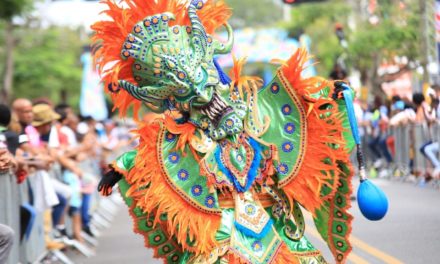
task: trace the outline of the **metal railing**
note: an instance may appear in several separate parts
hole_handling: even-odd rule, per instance
[[[427,124],[409,124],[390,127],[388,130],[388,137],[394,137],[394,151],[389,150],[394,153],[393,158],[393,162],[388,169],[392,169],[393,173],[388,176],[390,177],[395,176],[404,179],[408,178],[410,176],[421,176],[425,175],[427,171],[432,171],[433,167],[431,163],[421,151],[422,147],[429,142],[440,142],[440,124],[436,123],[428,126]],[[373,166],[374,160],[369,150],[368,143],[371,138],[368,136],[364,136],[362,145],[365,151],[369,166]],[[437,153],[437,158],[440,158],[440,153]]]
[[[32,227],[28,236],[20,240],[20,210],[23,210],[23,205],[28,205],[32,207],[29,193],[35,186],[35,178],[39,175],[29,175],[23,183],[17,184],[15,175],[10,172],[5,173],[0,173],[0,223],[11,227],[15,232],[14,243],[8,259],[7,264],[28,263],[41,263],[43,259],[53,258],[57,260],[53,263],[62,263],[69,264],[73,263],[64,253],[58,250],[47,250],[46,245],[44,224],[44,216],[43,212],[35,212],[35,216]],[[93,196],[92,203],[90,212],[91,216],[91,224],[95,231],[105,227],[109,227],[110,223],[118,208],[119,199],[114,197],[100,197],[96,191],[92,194]],[[97,246],[96,240],[83,234],[86,243],[82,244],[74,241],[67,245],[68,249],[76,250],[86,257],[90,257],[94,255],[94,251],[90,248]],[[83,170],[95,175],[98,181],[100,177],[99,167],[94,160],[89,159],[79,164]],[[62,169],[57,163],[48,172],[52,178],[61,179]],[[69,218],[66,214],[66,227],[71,226]]]

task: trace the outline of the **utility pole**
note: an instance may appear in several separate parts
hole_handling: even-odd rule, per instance
[[[284,22],[291,22],[291,9],[290,5],[283,4],[283,18]]]
[[[430,84],[433,80],[430,75],[429,70],[429,65],[432,63],[437,63],[437,57],[438,59],[435,33],[435,0],[419,0],[419,5],[421,16],[420,30],[421,34],[421,49],[422,53],[421,60],[421,64],[423,68],[423,81],[424,85]]]
[[[5,66],[4,71],[1,77],[3,77],[2,83],[2,87],[0,97],[0,101],[6,104],[9,102],[12,91],[13,84],[14,66],[14,61],[13,52],[15,44],[15,41],[13,33],[14,27],[12,19],[6,21],[5,26]]]

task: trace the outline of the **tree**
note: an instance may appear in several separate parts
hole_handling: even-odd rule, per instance
[[[31,1],[29,0],[2,0],[2,7],[0,10],[0,20],[4,21],[4,25],[5,57],[5,64],[2,76],[2,87],[0,97],[0,101],[7,102],[11,93],[13,83],[14,63],[14,59],[13,55],[14,53],[15,39],[13,34],[14,26],[12,20],[14,16],[22,15],[21,14],[30,7]]]
[[[44,96],[49,98],[56,102],[62,101],[61,94],[67,93],[67,99],[71,105],[77,105],[79,100],[79,93],[81,85],[81,76],[82,68],[80,62],[80,57],[84,43],[80,39],[78,32],[68,28],[56,27],[52,27],[47,29],[35,28],[22,28],[16,31],[22,37],[17,47],[16,58],[16,64],[14,76],[14,96],[33,98]]]
[[[89,44],[80,38],[80,31],[67,28],[57,27],[43,28],[39,27],[38,21],[31,17],[22,16],[22,23],[13,26],[13,31],[6,31],[8,22],[12,26],[11,19],[0,21],[0,33],[3,29],[8,35],[0,35],[0,61],[6,61],[9,63],[0,63],[0,73],[3,73],[2,86],[0,83],[1,91],[1,101],[8,102],[13,98],[22,97],[33,99],[40,97],[46,97],[56,102],[62,101],[64,96],[71,105],[78,105],[81,82],[81,76],[82,68],[80,62],[80,56],[82,52],[82,46]],[[0,13],[2,17],[10,17],[10,15],[6,16],[4,10],[1,8]],[[7,0],[17,4],[21,1],[25,4],[24,0],[17,1]]]
[[[367,85],[376,93],[380,93],[380,85],[384,80],[377,76],[377,70],[382,61],[390,60],[396,56],[405,56],[411,61],[416,62],[420,57],[420,19],[416,0],[408,0],[404,6],[397,0],[389,0],[379,1],[374,13],[365,15],[357,13],[366,8],[359,7],[361,1],[334,0],[319,4],[303,4],[294,7],[292,11],[292,22],[286,26],[292,34],[304,31],[313,39],[312,52],[319,60],[318,69],[321,73],[330,71],[337,58],[345,54],[348,66],[360,71],[363,83]],[[336,22],[343,26],[348,43],[348,49],[341,48],[335,30]],[[356,8],[352,8],[348,3],[354,4]],[[369,16],[377,21],[368,20]]]
[[[247,27],[270,26],[278,22],[282,17],[282,12],[281,7],[282,3],[275,4],[273,0],[261,0],[257,1],[253,0],[226,0],[227,4],[233,9],[233,15],[230,22],[233,27],[240,28]]]
[[[361,72],[361,80],[370,87],[374,94],[381,94],[381,85],[385,80],[378,75],[377,71],[382,62],[387,61],[392,61],[395,56],[406,56],[410,62],[417,64],[421,56],[419,27],[420,29],[420,18],[416,1],[407,1],[406,7],[402,7],[397,1],[388,0],[380,3],[375,12],[377,23],[372,23],[368,21],[358,21],[358,26],[356,31],[352,32],[349,47],[349,52],[350,64]]]
[[[287,28],[291,35],[298,37],[304,33],[310,36],[312,40],[312,53],[318,62],[317,66],[318,70],[321,74],[329,72],[333,65],[337,57],[343,53],[343,49],[339,43],[335,33],[335,24],[338,23],[347,24],[348,16],[350,12],[350,7],[343,1],[327,1],[329,2],[320,3],[304,4],[293,6],[292,11],[292,17],[291,22],[281,25]]]

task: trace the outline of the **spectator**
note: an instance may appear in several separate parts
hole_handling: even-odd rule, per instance
[[[385,176],[390,172],[387,170],[389,166],[393,160],[390,152],[387,146],[387,138],[388,136],[387,131],[389,119],[388,116],[388,108],[383,104],[382,99],[378,96],[376,96],[374,102],[374,107],[372,112],[371,121],[371,129],[372,127],[371,135],[371,139],[368,144],[375,158],[374,167],[379,168],[384,167],[380,176]],[[384,162],[388,163],[385,166]],[[382,159],[385,158],[385,161]]]
[[[53,211],[57,211],[57,206],[60,206],[60,200],[50,176],[46,170],[38,170],[35,175],[36,177],[34,187],[35,185],[35,207],[44,212],[45,226],[46,246],[50,249],[60,249],[64,247],[64,244],[51,239],[50,235],[52,224],[52,215],[50,209]],[[47,156],[50,164],[57,161],[57,157],[49,149],[47,140],[49,139],[52,124],[59,116],[51,110],[50,105],[40,104],[33,106],[33,113],[34,117],[31,125],[34,126],[37,132],[38,138],[34,143],[39,152]],[[61,199],[61,208],[63,205],[64,199]],[[64,209],[62,207],[60,215]]]
[[[412,106],[404,103],[403,101],[400,102],[403,102],[403,105],[399,103],[398,105],[394,107],[393,115],[391,116],[390,121],[390,126],[406,125],[407,124],[414,121],[416,116],[416,114]]]
[[[57,129],[54,122],[61,117],[51,109],[52,108],[47,104],[38,104],[33,107],[33,110],[35,118],[32,124],[36,127],[40,136],[41,143],[40,143],[54,160],[59,162],[64,168],[63,176],[64,180],[69,186],[69,194],[70,198],[69,205],[69,214],[72,218],[73,226],[73,234],[75,239],[81,242],[82,240],[80,233],[81,229],[80,217],[78,208],[81,206],[81,201],[79,189],[79,178],[82,173],[75,162],[71,159],[63,154],[61,147],[62,140],[59,138],[63,135]],[[56,206],[52,212],[52,218],[53,224],[62,235],[67,236],[63,221],[63,213],[66,205],[62,203],[67,200],[67,198],[62,190],[66,187],[63,187],[56,192],[57,197],[61,197],[61,205]]]
[[[4,137],[5,143],[8,150],[15,158],[17,162],[16,175],[17,179],[17,183],[22,183],[25,179],[28,174],[27,167],[32,164],[23,157],[22,153],[17,154],[17,149],[22,148],[23,145],[27,143],[27,136],[23,135],[20,136],[16,133],[8,129],[11,119],[11,113],[8,107],[5,105],[0,104],[0,136]]]
[[[439,122],[439,117],[436,110],[439,108],[439,100],[435,95],[431,99],[431,106],[426,105],[423,95],[419,94],[414,94],[417,95],[415,103],[418,107],[418,111],[419,115],[417,117],[417,122],[424,122],[428,124],[428,127],[432,123]],[[430,140],[425,142],[420,149],[421,153],[429,160],[432,165],[434,169],[431,176],[428,172],[427,178],[433,177],[434,178],[440,178],[440,162],[438,158],[439,148],[439,142]],[[432,134],[428,136],[432,139]]]
[[[435,178],[440,178],[440,162],[438,158],[439,148],[439,142],[433,142],[429,144],[428,144],[422,149],[422,153],[426,156],[433,166],[434,168],[432,175]]]
[[[8,127],[10,123],[11,119],[11,113],[9,109],[6,105],[0,104],[0,133],[4,135],[7,147],[10,152],[14,155],[15,155],[16,151],[19,146],[19,138],[17,134],[13,132],[8,130]]]
[[[416,93],[414,94],[413,95],[413,102],[415,106],[415,108],[416,114],[414,122],[422,124],[426,122],[429,123],[434,121],[435,119],[435,112],[431,111],[431,108],[429,104],[425,101],[425,96],[421,93]]]
[[[19,122],[22,126],[24,128],[32,123],[33,119],[32,105],[31,101],[21,98],[15,100],[12,105],[12,108],[14,112],[17,116]]]
[[[436,101],[440,101],[440,85],[434,85],[433,88],[435,92],[435,98],[438,100]],[[439,105],[438,103],[437,108],[435,108],[436,112],[437,119],[440,119],[440,103]]]
[[[17,164],[11,152],[15,152],[15,150],[10,148],[17,145],[15,141],[19,142],[18,141],[18,137],[12,137],[15,135],[9,135],[5,132],[9,124],[11,115],[8,107],[4,105],[0,105],[0,174],[7,173],[13,168],[17,167]],[[0,223],[0,263],[6,263],[14,241],[14,231],[9,227]]]
[[[16,162],[12,154],[5,148],[1,148],[0,151],[0,173],[2,172],[9,171],[9,169],[14,167],[17,166]]]
[[[93,149],[94,143],[95,141],[88,140],[88,137],[83,137],[81,142],[79,144],[74,131],[70,128],[77,123],[77,118],[68,104],[61,104],[56,107],[57,113],[61,116],[60,123],[60,132],[68,137],[64,145],[64,155],[65,155],[79,163],[91,157],[90,149]],[[92,194],[95,188],[94,177],[88,173],[82,172],[81,183],[82,200],[81,205],[81,218],[82,230],[90,236],[94,236],[90,229],[90,224],[89,211],[91,202]]]
[[[347,73],[343,68],[340,63],[335,63],[333,69],[330,74],[329,77],[331,80],[346,80],[348,75],[347,74]]]
[[[57,106],[58,115],[53,109],[47,100],[40,100],[34,106],[28,99],[20,98],[13,102],[11,109],[4,105],[0,104],[0,168],[0,174],[6,172],[6,177],[2,177],[2,186],[11,191],[6,193],[6,201],[14,201],[15,213],[8,210],[5,220],[6,226],[0,226],[0,263],[6,262],[7,254],[11,255],[9,261],[25,263],[34,261],[33,256],[35,249],[27,250],[37,241],[45,245],[48,254],[43,261],[67,258],[62,256],[62,252],[56,250],[64,248],[68,245],[77,249],[85,255],[93,254],[86,245],[81,243],[85,237],[89,243],[94,244],[94,240],[84,234],[94,235],[95,226],[91,225],[91,210],[97,182],[100,171],[99,165],[101,161],[101,144],[97,144],[96,123],[93,119],[87,117],[83,124],[85,129],[84,134],[80,136],[77,130],[78,118],[68,105],[62,104]],[[17,187],[11,179],[11,168],[22,167],[29,171],[29,177],[20,177],[25,183]],[[69,213],[72,215],[73,235],[77,241],[67,240],[67,233],[64,226],[64,219]],[[11,230],[8,225],[16,232],[20,234],[22,253],[18,256],[19,248],[15,246],[11,249]],[[120,131],[109,127],[108,132],[115,138],[126,137],[125,133],[121,135]],[[70,186],[59,180],[64,179]],[[117,151],[117,143],[112,150]],[[22,232],[18,231],[21,225]]]

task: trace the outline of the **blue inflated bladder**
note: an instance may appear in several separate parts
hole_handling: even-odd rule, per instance
[[[357,196],[358,205],[363,215],[368,219],[374,221],[381,220],[386,214],[388,210],[388,200],[384,192],[370,181],[367,178],[361,145],[361,142],[356,118],[354,110],[352,93],[350,87],[344,83],[340,82],[337,84],[343,88],[343,95],[347,111],[347,113],[353,137],[356,143],[358,166],[360,177],[360,185],[358,189]]]
[[[360,183],[357,194],[357,199],[359,208],[363,215],[368,219],[373,221],[377,221],[382,219],[386,214],[388,210],[388,200],[384,192],[378,187],[369,180],[366,179]]]

